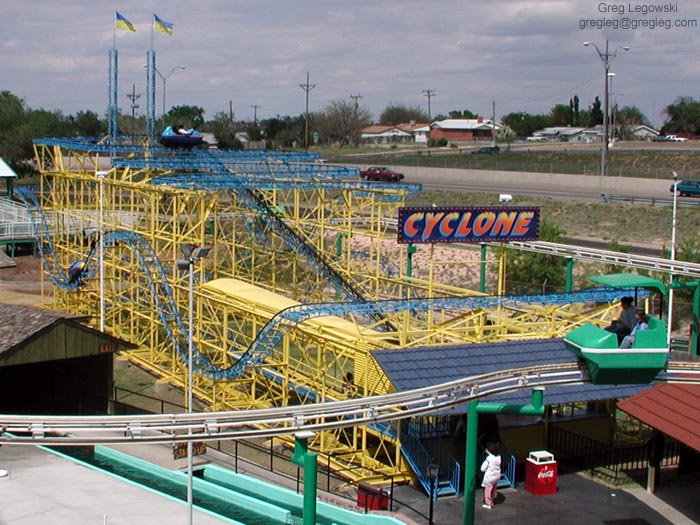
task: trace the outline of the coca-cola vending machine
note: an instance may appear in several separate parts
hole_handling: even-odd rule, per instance
[[[525,483],[525,490],[536,496],[550,495],[556,493],[557,487],[557,464],[552,454],[546,451],[532,451],[526,460]]]

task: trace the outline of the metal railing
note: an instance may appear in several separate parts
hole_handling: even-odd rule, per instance
[[[564,429],[553,424],[549,430],[549,449],[557,455],[559,461],[587,470],[593,475],[604,478],[613,485],[618,485],[627,481],[632,477],[641,475],[649,467],[650,451],[648,443],[640,443],[632,445],[622,445],[608,444]],[[660,467],[672,467],[678,465],[680,445],[677,441],[669,439],[665,442],[660,462]]]
[[[26,207],[16,203],[6,198],[0,198],[0,242],[4,241],[33,239],[34,236],[30,214]]]

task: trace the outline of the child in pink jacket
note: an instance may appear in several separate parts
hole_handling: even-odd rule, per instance
[[[482,482],[482,487],[484,487],[484,503],[482,507],[492,509],[496,495],[496,488],[501,476],[501,459],[499,447],[497,443],[489,443],[485,449],[487,456],[481,466],[481,470],[484,474]]]

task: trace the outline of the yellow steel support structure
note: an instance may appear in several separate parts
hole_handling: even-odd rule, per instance
[[[103,222],[99,222],[98,182],[95,173],[106,160],[68,147],[37,144],[34,151],[41,170],[40,204],[49,228],[51,241],[59,265],[65,268],[86,257],[98,240],[96,232],[129,231],[137,233],[150,245],[167,276],[173,300],[184,319],[188,312],[188,281],[177,263],[183,244],[212,247],[209,255],[195,265],[194,345],[211,363],[224,370],[237,361],[269,322],[286,309],[301,304],[346,301],[270,228],[269,219],[252,211],[232,188],[182,189],[151,183],[153,179],[172,172],[153,169],[110,168],[103,182]],[[609,315],[607,307],[584,311],[580,306],[484,309],[434,310],[414,314],[409,310],[388,314],[384,320],[320,317],[284,327],[283,335],[264,361],[233,378],[215,379],[194,374],[194,394],[212,410],[293,405],[389,392],[392,387],[370,356],[371,350],[561,336],[577,324]],[[442,265],[455,264],[454,252],[439,261],[432,248],[422,275],[406,275],[406,247],[398,244],[385,219],[395,217],[406,196],[400,185],[376,184],[370,190],[326,189],[322,183],[250,189],[284,224],[368,301],[417,297],[461,297],[480,294],[443,279]],[[184,388],[186,383],[186,363],[176,354],[148,288],[149,262],[141,260],[128,245],[113,243],[104,250],[104,290],[100,290],[95,268],[86,275],[82,285],[70,290],[52,288],[51,307],[79,315],[92,316],[94,326],[98,324],[100,293],[105,300],[105,331],[139,346],[125,356],[163,380]],[[364,427],[351,430],[323,433],[314,444],[335,465],[351,468],[356,477],[394,476],[397,480],[410,475],[393,438]],[[479,270],[478,249],[471,256],[475,276]]]

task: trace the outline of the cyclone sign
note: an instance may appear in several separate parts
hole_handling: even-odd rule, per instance
[[[494,206],[496,207],[403,207],[398,210],[398,243],[466,243],[497,242],[535,240],[539,239],[539,207],[530,207]]]

